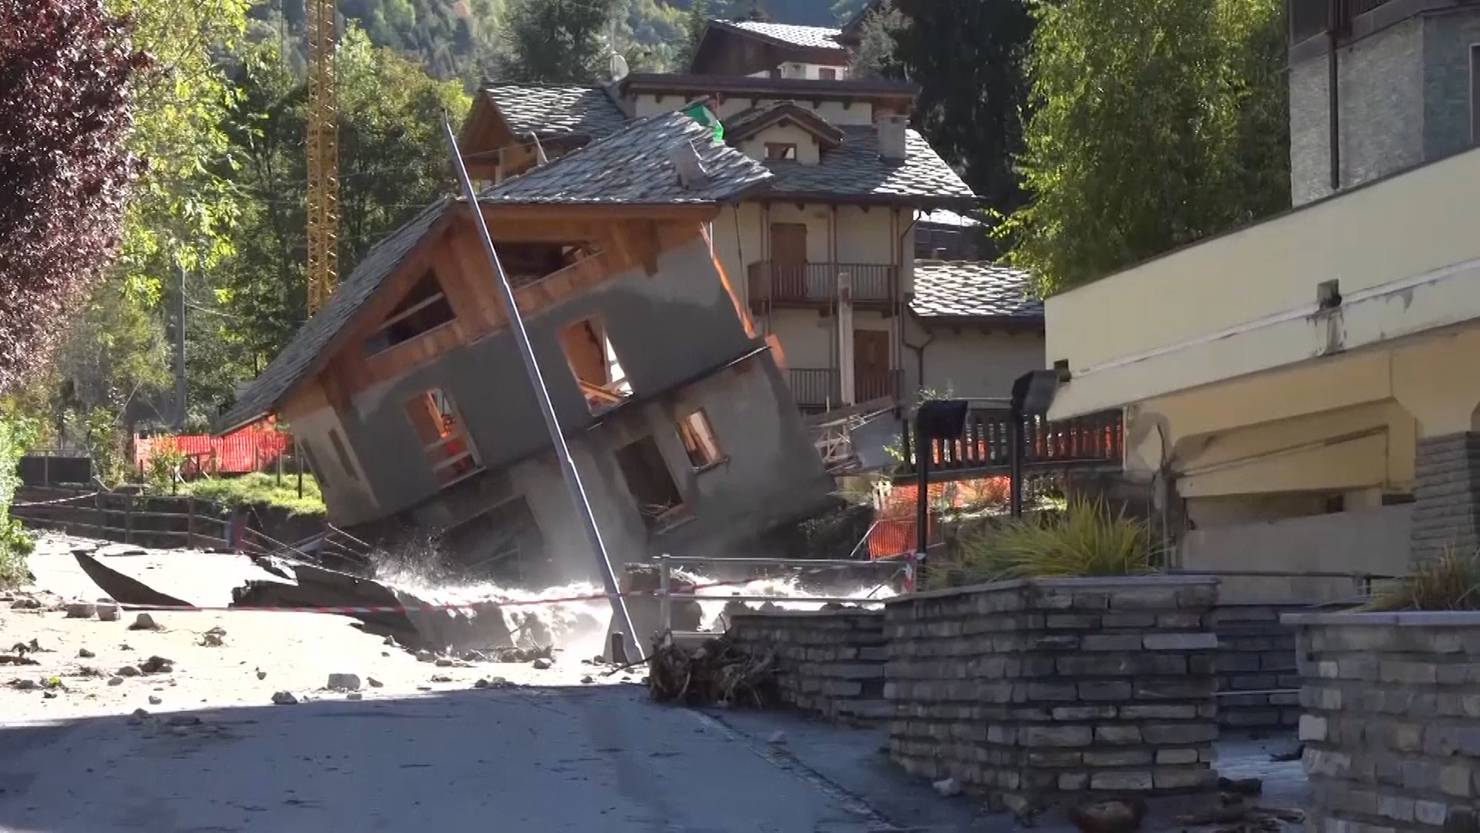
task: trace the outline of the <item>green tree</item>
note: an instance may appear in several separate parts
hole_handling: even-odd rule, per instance
[[[905,27],[905,18],[894,6],[892,0],[883,0],[865,17],[861,27],[859,44],[853,51],[850,63],[850,76],[860,78],[898,78],[905,76],[905,67],[901,65],[896,54],[898,33]]]
[[[497,63],[497,73],[502,79],[529,82],[560,83],[593,83],[605,74],[608,49],[605,34],[615,8],[615,0],[509,0],[500,37],[503,53]]]
[[[912,80],[921,87],[915,113],[916,120],[934,148],[960,171],[966,183],[994,209],[1006,213],[1021,204],[1023,195],[1014,157],[1022,150],[1028,87],[1024,67],[1027,48],[1033,32],[1033,19],[1024,0],[964,0],[948,3],[937,0],[894,0],[895,7],[905,20],[893,31],[896,44],[893,66],[884,61],[887,72]]]
[[[234,384],[255,375],[287,342],[306,318],[305,237],[305,88],[276,43],[265,40],[244,53],[237,83],[239,94],[227,127],[237,164],[234,180],[246,197],[234,243],[236,254],[222,265],[219,292],[198,294],[193,324],[208,342],[228,356],[210,365],[232,369],[212,376],[210,390],[201,394],[206,404],[218,404],[230,397]],[[353,27],[343,37],[339,53],[342,215],[340,260],[344,278],[370,246],[448,189],[447,151],[439,129],[444,109],[458,122],[471,102],[456,82],[436,80],[396,50],[372,46],[366,35]]]
[[[1007,228],[1018,240],[1011,259],[1039,273],[1045,291],[1062,289],[1289,206],[1283,0],[1064,0],[1038,7],[1039,22],[1032,57],[1036,111],[1028,129],[1024,170],[1034,201],[1017,214]]]

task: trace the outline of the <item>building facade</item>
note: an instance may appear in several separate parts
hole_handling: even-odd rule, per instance
[[[1403,141],[1409,155],[1389,158],[1384,164],[1414,163],[1253,226],[1182,249],[1046,300],[1049,358],[1063,381],[1050,416],[1066,417],[1114,406],[1126,406],[1126,470],[1153,484],[1185,568],[1353,572],[1395,576],[1447,549],[1472,553],[1480,538],[1480,239],[1472,217],[1480,192],[1480,150],[1463,150],[1429,162],[1416,132]],[[1429,46],[1468,39],[1471,4],[1445,4],[1453,14],[1394,0],[1363,14],[1412,12],[1346,50],[1346,72],[1425,76],[1434,53],[1411,49],[1398,67],[1369,49],[1386,37],[1418,32]],[[1377,113],[1393,101],[1385,92],[1362,96],[1357,87],[1343,91],[1343,107],[1369,116],[1342,123],[1343,147],[1381,144],[1413,126],[1402,112]],[[1461,99],[1425,97],[1416,87],[1401,93],[1402,105],[1437,109],[1421,121],[1431,126],[1458,124],[1474,112]],[[1308,115],[1298,97],[1291,97],[1293,134]],[[1291,137],[1299,196],[1301,138]],[[1331,581],[1324,592],[1351,595],[1352,583]],[[1292,44],[1292,64],[1299,62],[1303,41]]]
[[[550,396],[613,559],[642,561],[655,552],[717,552],[826,504],[832,486],[801,422],[774,353],[719,270],[708,228],[720,204],[770,180],[766,168],[711,138],[711,131],[683,114],[667,113],[630,123],[598,142],[482,191],[478,200],[511,280]],[[389,523],[440,531],[444,550],[467,571],[535,585],[592,577],[595,567],[568,496],[465,201],[445,199],[381,242],[223,419],[225,430],[272,413],[289,422],[322,482],[331,522],[350,526]]]

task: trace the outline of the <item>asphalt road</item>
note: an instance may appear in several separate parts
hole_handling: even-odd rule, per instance
[[[786,749],[738,732],[697,712],[652,704],[636,685],[589,688],[476,690],[400,699],[316,701],[304,704],[171,713],[175,721],[201,724],[170,726],[154,719],[134,724],[119,716],[0,728],[0,830],[69,833],[104,831],[337,831],[431,831],[480,829],[504,831],[773,831],[833,833],[895,829],[862,803],[805,768],[792,765]]]

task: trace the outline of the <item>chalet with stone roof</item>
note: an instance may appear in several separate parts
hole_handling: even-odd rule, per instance
[[[713,129],[680,112],[612,122],[573,116],[552,139],[587,130],[605,133],[562,155],[484,188],[476,199],[512,285],[542,373],[610,553],[624,564],[657,553],[736,549],[778,524],[809,516],[828,503],[833,486],[794,405],[775,342],[758,330],[746,304],[717,261],[712,230],[722,209],[776,178],[763,164],[714,139]],[[399,525],[441,531],[442,547],[467,574],[536,586],[592,577],[593,562],[570,505],[534,394],[530,388],[466,201],[444,198],[380,242],[221,420],[224,431],[273,414],[288,422],[322,484],[331,522],[373,535]],[[580,111],[579,96],[560,96],[570,114]]]
[[[710,124],[726,145],[765,167],[771,175],[764,184],[720,205],[709,227],[715,257],[763,334],[776,336],[793,397],[803,411],[822,412],[869,403],[891,406],[910,403],[922,386],[977,398],[1006,398],[1014,377],[1044,366],[1041,309],[1029,304],[1016,316],[974,313],[991,307],[1007,285],[1024,298],[1032,285],[1027,275],[987,264],[934,266],[922,279],[916,256],[968,257],[986,231],[971,215],[978,198],[910,123],[918,90],[906,82],[847,77],[848,48],[858,23],[838,29],[743,21],[712,21],[686,74],[634,73],[600,86],[553,86],[489,83],[479,91],[461,134],[470,169],[489,184],[517,177],[604,136],[625,122],[681,109]],[[928,295],[955,311],[945,316],[922,315],[915,299]]]

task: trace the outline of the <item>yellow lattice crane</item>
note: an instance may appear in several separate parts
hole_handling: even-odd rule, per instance
[[[335,0],[305,0],[308,36],[308,91],[309,107],[306,143],[308,181],[307,204],[307,302],[309,315],[319,311],[337,285],[337,242],[339,223],[339,154],[335,60],[336,26]]]

